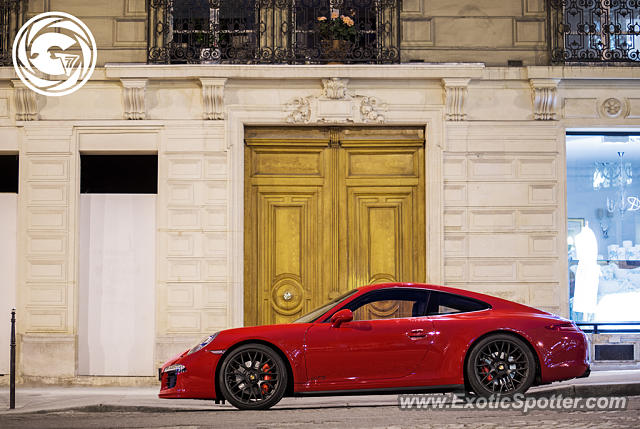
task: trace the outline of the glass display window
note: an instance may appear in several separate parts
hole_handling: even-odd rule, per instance
[[[640,212],[640,134],[618,133],[596,133],[576,134],[568,133],[566,143],[567,169],[567,253],[569,264],[569,298],[571,318],[579,322],[631,322],[640,321]]]

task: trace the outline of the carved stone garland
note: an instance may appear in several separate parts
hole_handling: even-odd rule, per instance
[[[299,124],[305,123],[384,123],[385,117],[381,112],[386,111],[387,105],[379,102],[375,97],[356,94],[348,90],[348,80],[340,78],[322,79],[322,91],[320,95],[312,95],[304,97],[297,97],[286,104],[284,110],[289,113],[286,118],[287,122]]]

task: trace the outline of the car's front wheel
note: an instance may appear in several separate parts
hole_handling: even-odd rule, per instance
[[[283,359],[271,348],[261,344],[245,344],[232,351],[225,357],[218,373],[220,390],[225,399],[239,409],[250,410],[267,409],[278,403],[285,393],[287,382],[287,371]]]
[[[471,388],[477,395],[487,397],[493,395],[512,395],[518,393],[523,393],[534,383],[536,367],[534,355],[527,345],[517,337],[506,334],[494,334],[483,339],[473,346],[468,359],[466,370],[467,379]]]

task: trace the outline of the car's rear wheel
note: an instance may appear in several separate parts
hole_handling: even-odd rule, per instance
[[[232,351],[225,357],[218,374],[220,390],[225,399],[237,408],[248,410],[267,409],[278,403],[284,395],[287,383],[287,371],[283,359],[271,348],[261,344],[245,344]]]
[[[527,345],[517,337],[506,334],[495,334],[487,337],[478,342],[471,350],[467,364],[466,371],[467,379],[471,388],[477,395],[487,397],[493,395],[512,395],[518,393],[523,393],[534,383],[536,367],[534,355]]]

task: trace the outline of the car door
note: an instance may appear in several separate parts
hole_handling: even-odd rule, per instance
[[[341,307],[353,310],[354,320],[334,327],[330,322],[316,323],[308,331],[305,339],[307,375],[310,382],[322,384],[326,386],[351,384],[355,386],[364,385],[371,381],[389,379],[400,379],[413,373],[425,355],[427,343],[432,330],[432,322],[425,316],[428,293],[424,290],[407,288],[390,288],[372,291]]]

